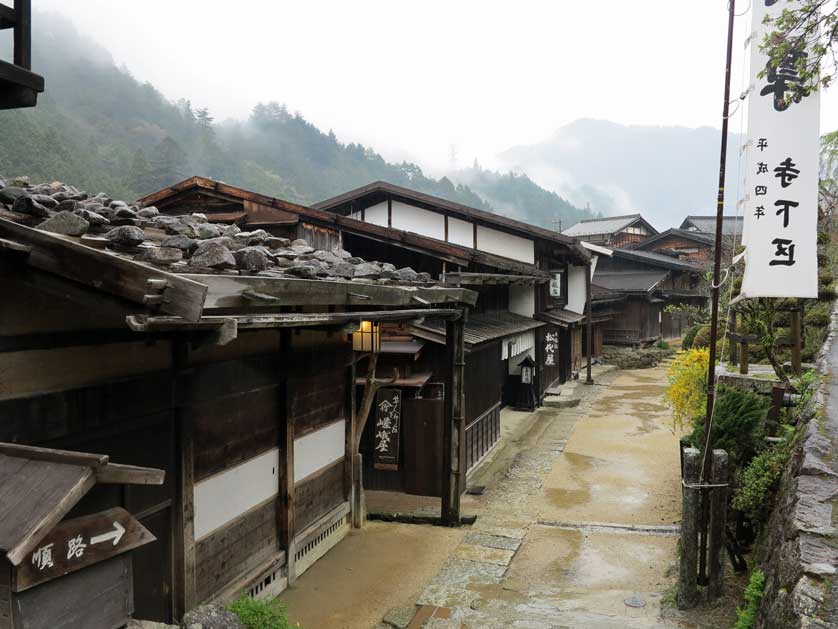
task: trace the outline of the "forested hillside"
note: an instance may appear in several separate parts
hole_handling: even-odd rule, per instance
[[[547,225],[557,212],[567,225],[579,219],[580,211],[527,179],[496,176],[474,178],[474,188],[425,176],[419,166],[410,163],[390,164],[371,148],[356,143],[342,144],[332,132],[325,133],[276,102],[256,104],[248,120],[217,124],[210,111],[186,100],[169,102],[151,85],[134,78],[125,68],[116,68],[109,53],[79,34],[64,17],[40,14],[34,20],[33,67],[45,76],[47,87],[36,109],[0,111],[0,173],[12,176],[23,173],[38,181],[62,180],[92,191],[104,190],[118,198],[135,198],[197,173],[256,191],[304,203],[312,203],[376,180],[384,180],[482,209],[499,209],[506,214]],[[517,206],[529,199],[539,199],[538,205]]]

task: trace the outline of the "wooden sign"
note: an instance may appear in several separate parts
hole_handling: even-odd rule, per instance
[[[379,469],[387,469],[394,470],[398,469],[399,457],[399,441],[401,410],[401,400],[402,392],[398,389],[382,389],[377,392],[376,411],[376,420],[374,428],[374,468]]]
[[[106,511],[60,522],[16,568],[15,591],[19,592],[70,573],[144,545],[156,539],[144,526],[124,509],[117,507]]]
[[[544,366],[556,366],[556,351],[559,345],[559,336],[558,332],[552,331],[546,333],[544,347]]]

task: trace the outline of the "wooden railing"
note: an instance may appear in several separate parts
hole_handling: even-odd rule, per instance
[[[466,469],[468,470],[478,463],[497,441],[500,435],[500,402],[491,407],[468,425],[466,429]]]

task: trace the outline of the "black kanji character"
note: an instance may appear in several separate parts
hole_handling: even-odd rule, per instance
[[[800,170],[794,167],[797,165],[793,163],[790,157],[788,157],[781,162],[779,166],[774,169],[775,177],[779,178],[782,187],[786,188],[799,176]]]
[[[760,150],[760,152],[764,151],[764,149],[768,147],[767,139],[765,138],[759,138],[758,143],[757,141],[757,146]]]
[[[763,185],[759,185],[755,186],[755,195],[758,196],[763,196],[767,194],[767,186]]]
[[[784,260],[772,260],[769,262],[769,266],[791,266],[795,264],[794,255],[795,245],[791,239],[776,238],[771,242],[778,248],[773,256],[788,258]]]
[[[767,62],[766,69],[767,84],[760,90],[760,96],[773,95],[773,105],[775,110],[779,112],[786,111],[792,102],[799,103],[802,98],[801,90],[804,84],[799,75],[797,68],[797,62],[809,55],[805,50],[791,50],[774,68],[771,61]]]
[[[799,206],[799,202],[792,201],[786,200],[779,200],[775,202],[775,206],[779,208],[776,212],[778,216],[783,212],[783,228],[788,227],[789,219],[789,211],[791,208],[795,208]]]
[[[763,216],[765,215],[764,209],[765,210],[764,206],[758,206],[755,208],[755,212],[754,214],[757,220],[758,220]]]
[[[768,173],[768,167],[767,163],[763,162],[758,162],[757,167],[757,174],[759,174]]]

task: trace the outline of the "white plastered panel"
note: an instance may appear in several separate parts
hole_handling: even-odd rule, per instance
[[[314,472],[344,457],[345,453],[345,420],[340,420],[321,429],[294,440],[294,483],[299,482]]]

